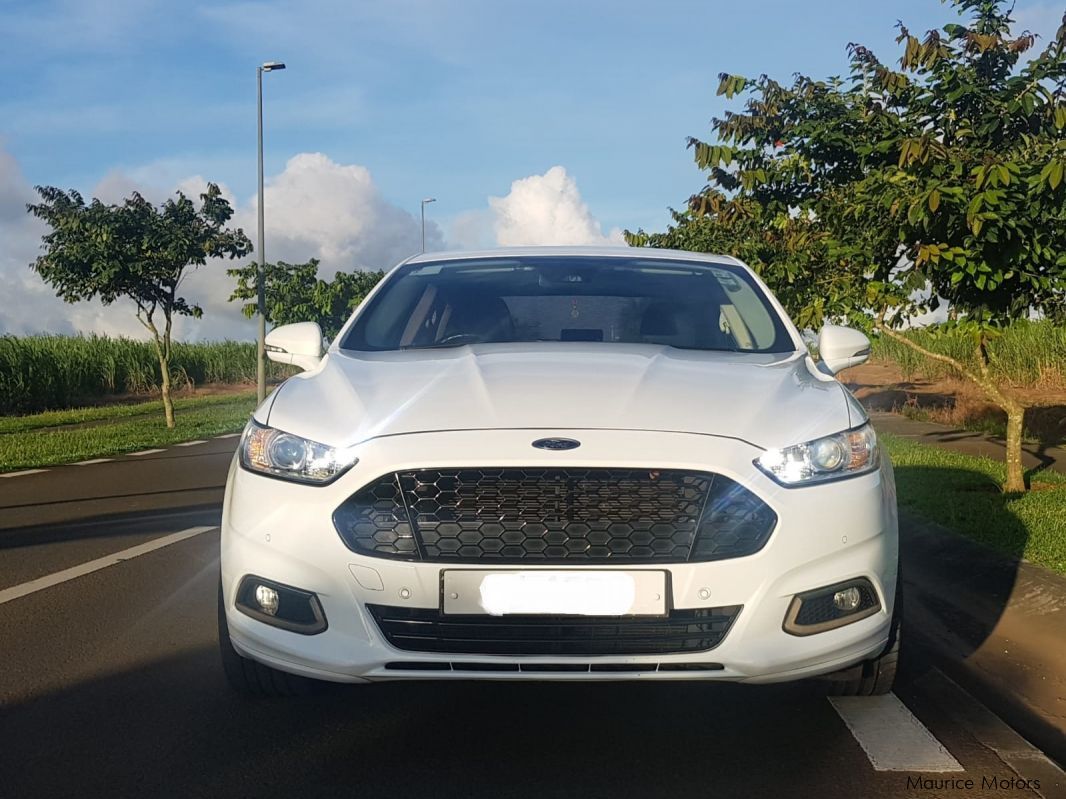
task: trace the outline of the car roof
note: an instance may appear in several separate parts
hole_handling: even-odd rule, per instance
[[[413,256],[404,262],[408,264],[454,260],[484,259],[514,257],[612,257],[666,259],[748,267],[736,258],[723,254],[713,254],[667,249],[618,246],[522,246],[466,251],[429,252]]]

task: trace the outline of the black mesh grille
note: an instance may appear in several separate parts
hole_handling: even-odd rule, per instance
[[[666,617],[497,616],[443,615],[436,609],[421,609],[366,605],[391,646],[407,651],[494,655],[556,655],[560,656],[670,654],[706,651],[718,645],[724,637],[740,610],[740,606],[714,608],[674,610]]]
[[[441,562],[548,563],[573,562],[627,562],[646,563],[720,560],[750,554],[763,548],[776,523],[776,514],[756,496],[728,478],[710,473],[675,470],[615,469],[482,468],[407,471],[386,475],[363,488],[338,508],[333,520],[345,543],[355,551],[376,556]]]

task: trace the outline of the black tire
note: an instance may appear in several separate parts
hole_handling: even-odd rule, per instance
[[[220,580],[218,591],[218,640],[223,669],[229,685],[240,695],[254,697],[282,697],[303,696],[312,692],[316,685],[316,681],[275,669],[241,655],[235,650],[231,642],[226,618],[224,599]]]
[[[898,572],[893,616],[889,639],[885,649],[878,657],[863,662],[837,675],[829,683],[828,694],[838,696],[870,696],[887,694],[892,691],[899,665],[903,614],[903,587],[902,575]]]

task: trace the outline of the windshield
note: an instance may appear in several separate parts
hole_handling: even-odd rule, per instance
[[[728,265],[642,258],[576,256],[572,257],[524,257],[421,262],[402,266],[390,275],[340,344],[346,350],[374,351],[449,347],[475,343],[552,341],[565,342],[646,343],[701,350],[760,352],[788,352],[796,349],[777,312],[744,269]]]

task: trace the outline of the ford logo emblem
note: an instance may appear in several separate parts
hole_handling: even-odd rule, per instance
[[[565,438],[544,438],[532,442],[533,447],[546,450],[571,450],[581,446],[580,442],[576,440]]]

